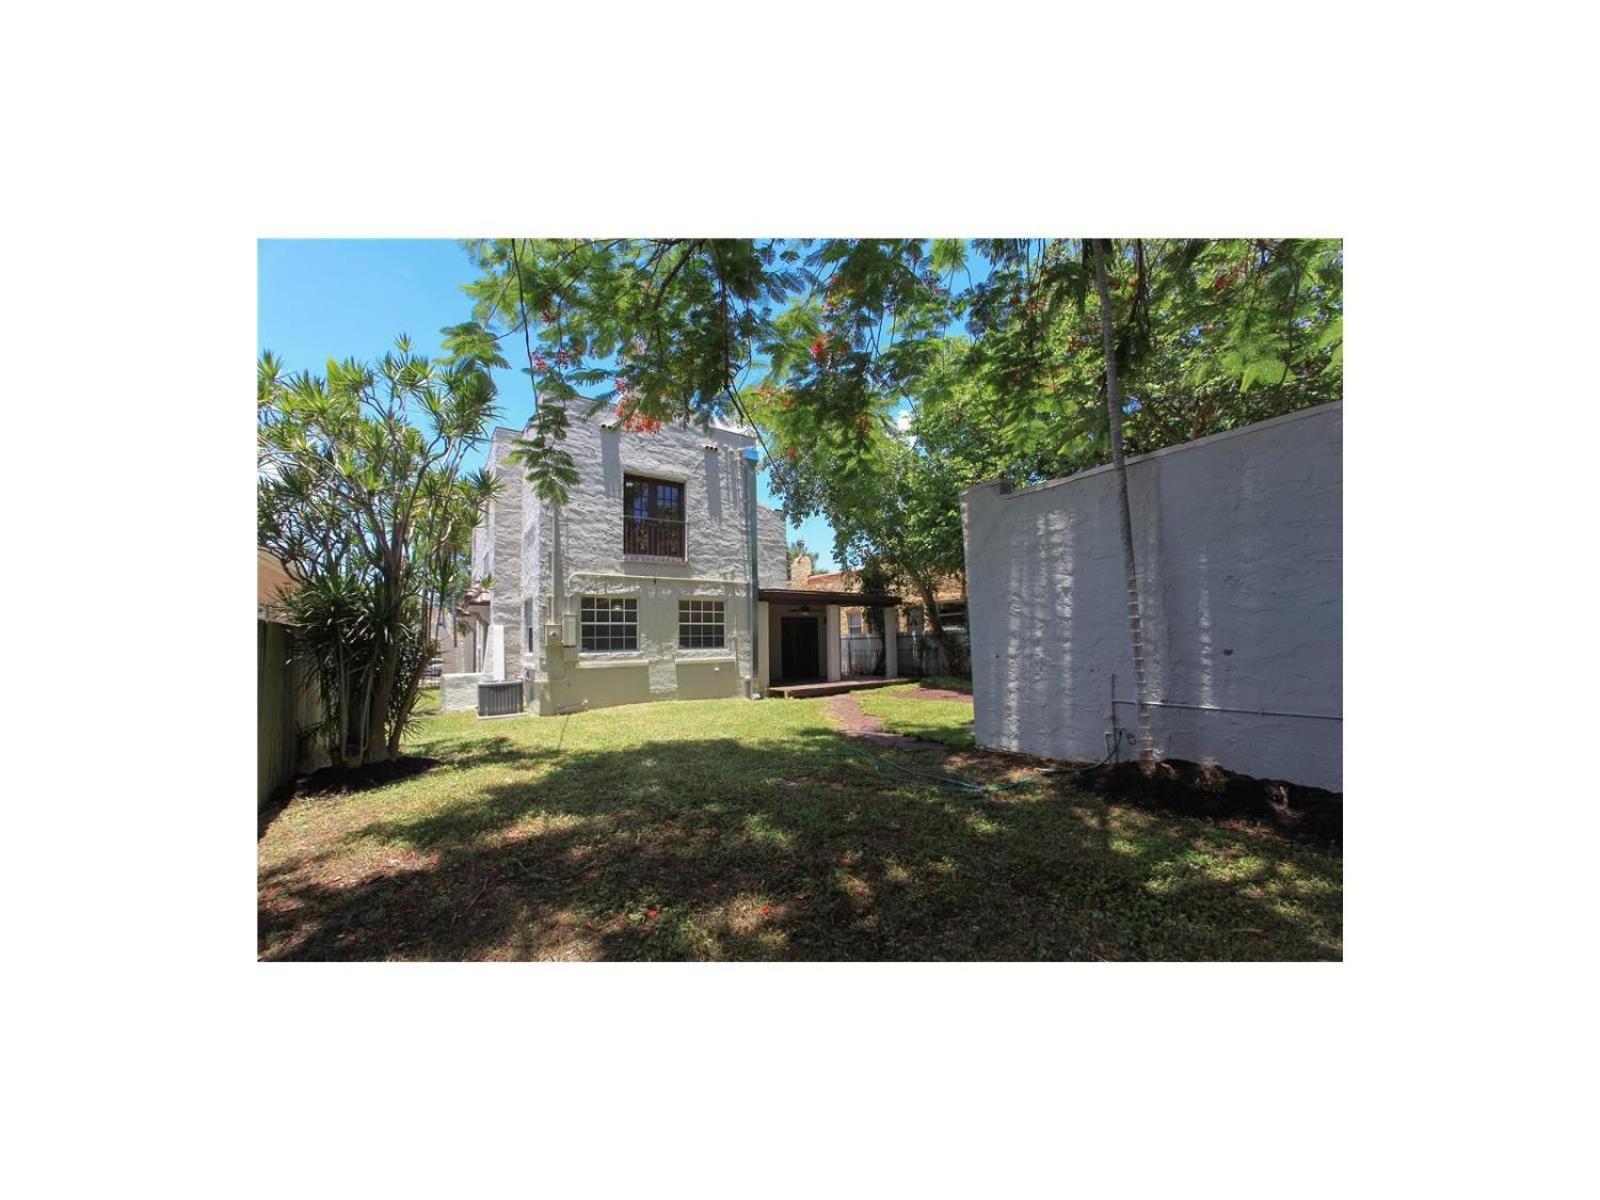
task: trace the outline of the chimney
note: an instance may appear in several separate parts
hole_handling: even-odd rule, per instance
[[[789,582],[792,588],[805,588],[811,575],[814,560],[809,553],[803,553],[796,556],[790,568]]]

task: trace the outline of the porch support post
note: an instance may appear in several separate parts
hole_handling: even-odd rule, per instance
[[[770,626],[770,611],[768,602],[761,601],[757,605],[758,634],[756,640],[758,651],[752,684],[752,689],[756,694],[765,697],[770,686],[771,639],[769,635]]]
[[[880,611],[880,626],[884,640],[884,678],[895,678],[898,672],[897,653],[898,630],[897,621],[897,609],[893,607],[882,607]]]
[[[841,678],[841,637],[840,606],[830,603],[825,610],[824,635],[826,650],[826,679],[830,682],[838,682]]]

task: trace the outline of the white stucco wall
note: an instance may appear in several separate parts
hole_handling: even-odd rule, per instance
[[[479,673],[446,673],[441,676],[440,711],[461,711],[475,709],[477,704],[477,687],[483,676]]]
[[[1342,727],[1342,711],[1342,404],[1335,403],[1128,460],[1128,477],[1144,616],[1149,695],[1156,700],[1204,706],[1205,711],[1155,707],[1151,723],[1156,747],[1163,756],[1215,763],[1242,773],[1342,790]],[[993,483],[965,492],[963,508],[977,738],[981,744],[1055,757],[1100,760],[1112,708],[1112,674],[1119,700],[1135,698],[1114,475],[1107,466],[1009,494]],[[1116,718],[1125,731],[1137,728],[1137,708],[1118,703]],[[1306,715],[1262,717],[1259,709]]]
[[[787,585],[788,576],[787,553],[787,527],[782,513],[758,504],[757,536],[758,542],[757,568],[759,586],[766,588],[780,588]]]
[[[609,408],[590,418],[574,406],[566,448],[579,474],[566,505],[559,508],[537,500],[518,467],[506,461],[515,432],[497,430],[489,459],[501,479],[502,493],[488,519],[489,543],[480,557],[495,570],[491,619],[505,627],[506,664],[521,663],[532,711],[549,714],[653,699],[748,695],[751,689],[750,554],[745,456],[754,439],[727,430],[668,426],[651,435],[604,427],[616,417]],[[682,561],[637,558],[623,554],[623,478],[629,473],[682,482],[685,490],[687,553]],[[585,595],[632,596],[639,601],[639,651],[586,653],[561,644],[562,614],[578,614]],[[684,649],[678,645],[678,600],[686,598],[721,599],[728,642],[723,649]],[[758,571],[779,583],[786,577],[785,530],[781,514],[757,506]],[[523,598],[535,599],[534,644],[525,646]]]

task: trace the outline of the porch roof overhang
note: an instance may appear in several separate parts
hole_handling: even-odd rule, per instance
[[[782,604],[813,604],[870,607],[895,607],[901,603],[901,598],[890,594],[837,590],[778,588],[772,589],[760,588],[757,593],[760,601]]]

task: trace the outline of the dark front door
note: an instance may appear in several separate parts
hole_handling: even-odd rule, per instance
[[[820,659],[820,640],[816,618],[806,617],[783,617],[781,624],[781,666],[783,678],[789,682],[821,679],[823,675]]]

